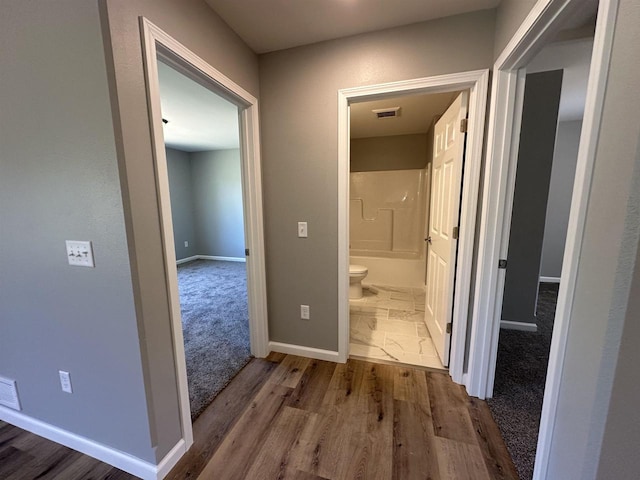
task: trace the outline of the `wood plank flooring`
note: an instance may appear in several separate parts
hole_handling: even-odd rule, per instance
[[[268,359],[251,361],[194,423],[194,445],[169,474],[168,479],[334,480],[351,479],[373,480],[454,479],[492,480],[519,478],[485,402],[467,397],[462,387],[454,384],[446,374],[355,360],[339,364],[273,353]],[[122,480],[136,478],[114,468],[9,425],[0,422],[0,479],[71,479]]]

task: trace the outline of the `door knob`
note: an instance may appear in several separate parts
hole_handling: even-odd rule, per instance
[[[429,237],[425,238],[425,241],[429,243],[430,245],[432,242],[431,236],[427,236]]]

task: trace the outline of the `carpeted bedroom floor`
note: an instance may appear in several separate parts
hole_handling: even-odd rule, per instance
[[[177,266],[188,382],[192,420],[196,419],[215,397],[248,362],[251,358],[250,349],[245,263],[205,260],[198,260]]]
[[[488,401],[490,409],[501,431],[506,444],[522,480],[532,479],[540,419],[551,339],[559,285],[544,283],[540,284],[537,311],[537,321],[538,331],[534,333],[503,329],[500,333],[494,392],[494,397]]]

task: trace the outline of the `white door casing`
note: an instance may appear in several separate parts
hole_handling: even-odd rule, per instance
[[[434,126],[434,146],[432,167],[431,194],[427,248],[427,275],[425,309],[425,321],[443,366],[448,366],[451,337],[451,329],[447,329],[447,324],[452,321],[455,272],[458,239],[452,232],[459,224],[461,189],[466,134],[461,130],[461,122],[467,117],[468,101],[468,92],[463,92],[456,99]]]

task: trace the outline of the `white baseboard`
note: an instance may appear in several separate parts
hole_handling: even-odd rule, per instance
[[[238,262],[246,262],[246,257],[232,257],[216,256],[202,255],[198,255],[199,260],[200,259],[213,260],[223,261]]]
[[[305,357],[316,359],[329,361],[338,363],[339,359],[339,355],[337,351],[332,351],[283,343],[269,341],[269,347],[270,351],[274,351],[279,353],[290,354]]]
[[[187,257],[176,261],[177,266],[178,265],[189,262],[197,260],[199,257],[198,255],[194,255],[194,256]]]
[[[560,283],[561,279],[560,277],[556,277],[540,276],[539,278],[539,282],[542,283]]]
[[[535,323],[523,322],[519,322],[504,320],[500,320],[500,328],[505,329],[524,331],[531,332],[537,332],[537,326]]]
[[[22,413],[0,405],[0,420],[6,422],[82,453],[146,480],[159,480],[165,477],[170,470],[186,452],[185,443],[182,438],[157,466],[152,463],[60,428],[28,416]]]
[[[178,443],[169,451],[156,467],[156,475],[153,480],[160,480],[166,477],[166,476],[182,457],[186,453],[187,449],[186,443],[184,439],[180,439]]]
[[[178,265],[200,259],[209,260],[225,261],[234,262],[246,262],[246,257],[228,257],[220,256],[198,255],[193,256],[184,258],[176,261],[177,266]]]

